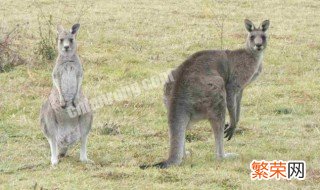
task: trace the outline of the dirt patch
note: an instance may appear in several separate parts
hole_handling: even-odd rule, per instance
[[[117,135],[121,134],[120,127],[120,125],[114,122],[107,122],[109,123],[105,123],[102,127],[99,128],[99,134],[102,135]]]
[[[302,126],[306,129],[307,132],[312,132],[316,129],[319,130],[319,126],[320,128],[319,124],[313,123],[308,123]]]
[[[99,173],[92,176],[93,177],[100,178],[106,180],[121,180],[129,177],[129,175],[125,173],[121,172],[105,172],[103,173]]]
[[[320,169],[311,169],[307,170],[307,173],[306,178],[308,178],[312,180],[320,181]]]
[[[252,130],[247,128],[241,127],[235,129],[235,134],[243,134],[249,131],[250,130]]]
[[[208,136],[206,137],[207,136],[203,136],[199,134],[195,133],[187,132],[186,137],[187,138],[185,138],[187,142],[203,141],[207,140]]]

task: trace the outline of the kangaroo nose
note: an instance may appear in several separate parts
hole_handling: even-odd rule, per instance
[[[69,48],[69,46],[64,46],[65,50],[68,50]]]
[[[262,44],[257,44],[255,45],[259,48],[262,47]]]

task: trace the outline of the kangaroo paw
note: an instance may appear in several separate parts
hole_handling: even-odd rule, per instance
[[[66,107],[66,102],[64,100],[60,100],[60,104],[61,108],[65,109]]]
[[[226,124],[227,128],[226,126],[224,131],[225,135],[225,139],[226,137],[228,141],[232,138],[235,130],[235,127],[232,126],[228,124]]]

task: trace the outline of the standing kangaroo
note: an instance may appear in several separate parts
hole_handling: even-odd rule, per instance
[[[76,51],[77,48],[76,39],[77,32],[80,26],[79,24],[74,24],[70,32],[63,29],[61,25],[58,26],[58,48],[59,54],[52,74],[53,84],[53,88],[48,99],[42,106],[40,115],[41,119],[41,126],[43,131],[49,142],[51,150],[51,161],[52,165],[56,165],[58,162],[58,156],[63,158],[66,154],[69,147],[80,139],[81,141],[80,160],[85,162],[88,161],[86,148],[87,140],[87,136],[91,128],[93,116],[91,112],[75,117],[71,117],[68,111],[71,109],[75,109],[80,102],[86,102],[88,105],[88,100],[82,93],[81,86],[83,78],[83,69]]]
[[[166,83],[164,89],[164,100],[168,111],[168,115],[170,142],[169,158],[162,162],[153,165],[154,167],[165,168],[175,165],[179,165],[185,155],[185,132],[191,122],[208,119],[211,124],[214,133],[216,148],[216,154],[218,159],[225,158],[236,155],[231,153],[224,153],[223,142],[223,134],[229,140],[232,138],[240,115],[240,106],[243,90],[246,86],[256,79],[262,69],[263,52],[267,45],[267,37],[266,32],[269,26],[269,20],[263,21],[260,27],[257,29],[251,21],[245,19],[245,26],[248,32],[245,48],[232,51],[227,50],[223,51],[213,50],[201,51],[194,54],[171,73],[175,80]],[[226,106],[228,108],[230,119],[230,124],[225,125]],[[140,168],[150,167],[150,165],[145,165]]]

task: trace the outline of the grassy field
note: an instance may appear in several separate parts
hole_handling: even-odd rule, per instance
[[[42,0],[35,3],[31,0],[21,1],[1,0],[0,5],[0,16],[1,24],[11,27],[19,23],[29,22],[16,43],[22,46],[21,55],[28,60],[28,64],[19,66],[5,73],[0,73],[0,189],[180,189],[320,189],[320,141],[319,137],[320,131],[320,79],[320,29],[319,18],[320,2],[316,0],[285,0],[281,1],[271,0],[260,1],[212,0],[192,1],[158,0],[82,1],[61,2],[50,0]],[[83,86],[85,94],[91,98],[113,91],[122,86],[143,80],[177,66],[194,52],[205,49],[220,49],[220,29],[216,23],[226,14],[224,26],[223,49],[234,49],[243,47],[246,35],[243,20],[248,18],[258,25],[265,19],[270,19],[269,44],[265,55],[263,72],[259,79],[245,90],[239,129],[233,139],[225,143],[225,152],[234,152],[240,155],[237,159],[221,161],[216,160],[214,154],[214,139],[208,122],[197,123],[187,134],[187,149],[192,153],[181,166],[163,170],[154,169],[140,170],[139,165],[163,160],[167,156],[168,146],[168,128],[165,108],[162,102],[162,87],[144,92],[138,97],[129,99],[95,111],[92,131],[89,137],[88,157],[96,163],[87,165],[79,162],[79,145],[75,146],[56,168],[51,168],[49,145],[39,127],[39,112],[41,104],[47,97],[52,86],[51,77],[54,61],[42,61],[34,53],[40,38],[37,17],[41,14],[47,15],[52,14],[54,23],[60,22],[69,27],[80,20],[81,27],[78,37],[79,50],[85,71]],[[305,181],[291,180],[250,181],[250,163],[253,159],[260,160],[304,160],[307,164],[307,175]],[[110,129],[116,129],[117,133],[109,133]]]

